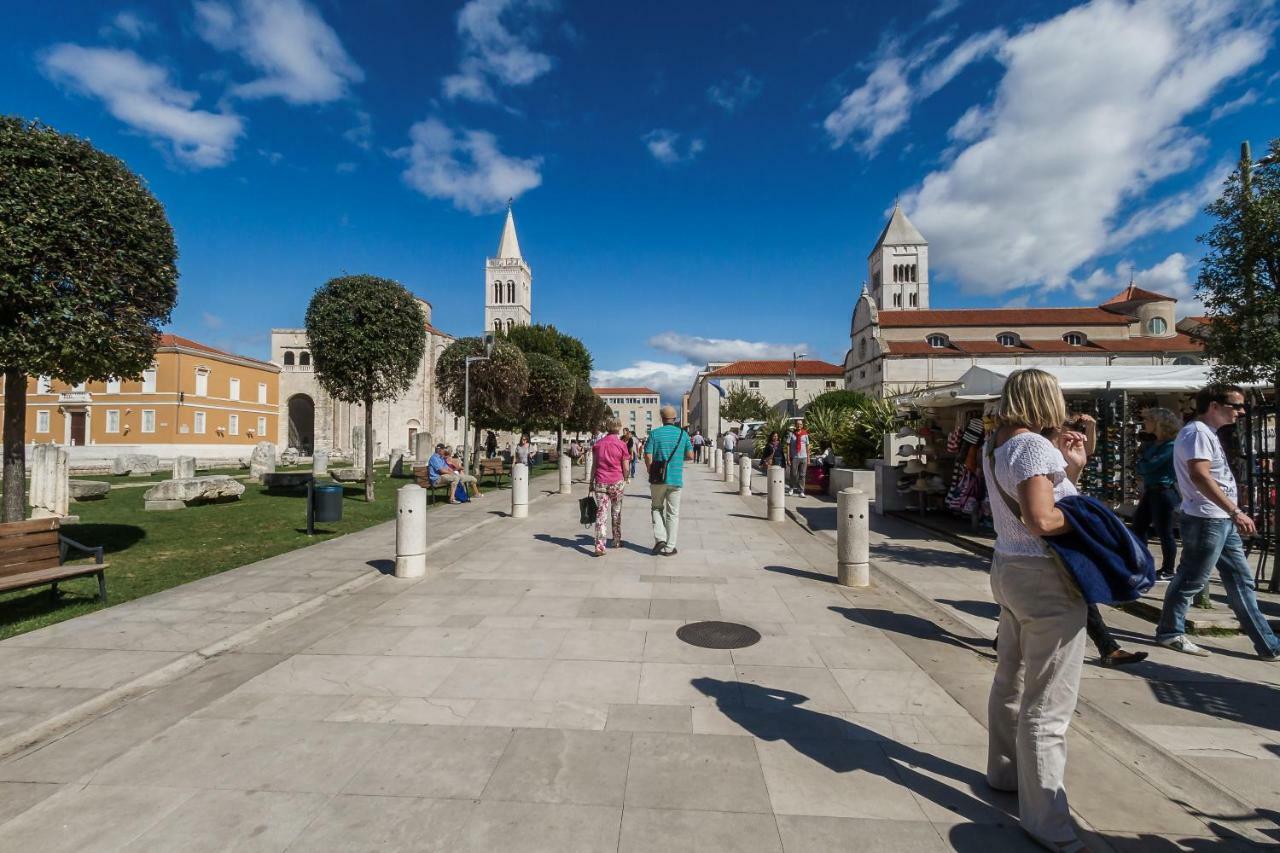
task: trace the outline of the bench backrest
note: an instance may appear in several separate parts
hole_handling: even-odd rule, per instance
[[[45,518],[18,522],[0,523],[0,577],[21,574],[42,569],[56,567],[61,564],[59,536],[59,518]]]
[[[501,459],[496,458],[494,459],[485,459],[480,461],[480,469],[485,472],[494,471],[501,472],[505,470],[505,462]]]

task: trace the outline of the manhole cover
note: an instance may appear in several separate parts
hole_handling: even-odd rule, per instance
[[[677,637],[688,644],[705,648],[722,649],[731,649],[747,647],[759,642],[761,636],[759,632],[747,625],[718,621],[705,621],[683,625],[676,632]]]

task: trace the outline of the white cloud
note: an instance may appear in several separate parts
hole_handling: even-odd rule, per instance
[[[884,141],[905,125],[915,104],[937,92],[971,64],[997,51],[1007,37],[1004,31],[998,29],[971,36],[936,63],[931,60],[947,41],[947,37],[941,37],[916,48],[906,57],[901,42],[891,41],[885,46],[863,85],[849,93],[825,119],[823,125],[834,148],[855,140],[858,148],[867,156],[873,156]],[[917,78],[914,84],[909,80],[913,75]]]
[[[194,168],[206,168],[224,165],[232,159],[236,141],[243,131],[243,120],[237,115],[194,109],[199,94],[173,86],[166,68],[145,61],[132,51],[103,48],[89,48],[66,43],[53,46],[39,57],[41,69],[50,79],[79,93],[98,98],[112,116],[140,132],[167,143],[176,159]]]
[[[541,184],[541,158],[524,159],[507,156],[498,149],[496,137],[491,133],[463,128],[455,131],[433,116],[410,127],[411,146],[392,152],[408,163],[402,177],[411,186],[429,197],[449,200],[459,209],[478,214],[497,210],[510,198],[516,198]]]
[[[527,86],[552,68],[552,57],[531,48],[530,43],[537,35],[528,25],[516,33],[502,18],[528,17],[528,13],[548,8],[550,4],[541,0],[470,0],[457,14],[457,29],[462,42],[462,57],[457,73],[448,76],[441,82],[446,98],[486,102],[496,101],[493,82],[509,86]]]
[[[119,36],[132,41],[138,41],[155,30],[154,25],[135,12],[128,10],[123,10],[114,15],[110,22],[99,30],[100,35],[105,38]]]
[[[1076,294],[1084,300],[1091,301],[1109,297],[1123,290],[1131,281],[1138,287],[1173,297],[1178,300],[1178,316],[1204,315],[1204,308],[1197,295],[1193,275],[1197,263],[1181,253],[1172,253],[1158,263],[1144,270],[1135,269],[1135,265],[1129,261],[1121,261],[1110,270],[1099,268],[1084,279],[1072,282],[1072,287]]]
[[[294,104],[324,103],[346,97],[349,85],[365,79],[363,72],[347,53],[338,36],[315,8],[302,0],[241,0],[235,8],[222,0],[195,0],[197,33],[209,44],[219,50],[236,52],[250,65],[264,74],[260,78],[232,88],[231,95],[246,99],[278,97]]]
[[[1220,196],[1223,191],[1224,183],[1235,166],[1230,160],[1223,160],[1215,168],[1211,169],[1197,186],[1183,192],[1172,195],[1133,213],[1125,222],[1110,233],[1103,251],[1123,248],[1138,239],[1153,233],[1166,232],[1180,227],[1188,222],[1205,206]]]
[[[810,350],[806,343],[775,343],[734,339],[711,338],[678,334],[674,332],[664,332],[650,338],[647,343],[654,349],[680,356],[690,361],[705,364],[709,362],[770,359],[790,359],[794,353],[806,353]]]
[[[206,328],[216,330],[222,328],[224,324],[224,320],[221,316],[208,312],[202,312],[201,317],[202,323]]]
[[[762,87],[761,81],[747,71],[741,70],[736,77],[710,86],[706,92],[709,101],[729,113],[735,112],[760,94]]]
[[[353,172],[357,169],[357,164],[349,161],[339,162],[335,167],[335,171],[340,174],[348,174]]]
[[[926,18],[926,23],[931,23],[944,17],[948,16],[954,12],[960,7],[962,0],[941,0],[934,9]]]
[[[1211,122],[1232,114],[1244,108],[1257,102],[1260,94],[1254,89],[1250,89],[1238,97],[1213,109],[1210,116]]]
[[[370,113],[362,110],[355,110],[356,124],[343,133],[343,138],[362,149],[367,150],[371,149],[373,138],[373,131]]]
[[[1125,205],[1143,196],[1156,181],[1192,166],[1206,142],[1183,129],[1180,122],[1204,105],[1223,83],[1257,63],[1266,53],[1274,24],[1253,14],[1245,0],[1139,0],[1133,3],[1098,2],[1076,8],[1009,38],[998,55],[1007,69],[996,94],[979,138],[963,149],[947,167],[929,174],[903,201],[917,227],[930,239],[935,266],[971,292],[993,294],[1032,284],[1063,286],[1073,271],[1115,246],[1109,234]],[[1125,226],[1132,237],[1156,226],[1137,222]],[[1167,210],[1162,218],[1151,213],[1149,222],[1178,220],[1182,214]]]
[[[627,367],[614,370],[593,370],[592,375],[592,385],[598,387],[627,387],[644,386],[657,390],[665,402],[679,403],[681,396],[691,388],[694,380],[702,368],[692,363],[681,364],[644,360],[640,360]]]
[[[691,138],[682,146],[680,142],[682,135],[669,129],[656,129],[644,135],[642,139],[651,155],[659,162],[665,165],[673,165],[691,160],[705,149],[705,141],[698,137]]]

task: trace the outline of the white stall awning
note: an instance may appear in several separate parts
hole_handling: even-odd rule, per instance
[[[1054,375],[1065,393],[1114,390],[1156,393],[1193,393],[1210,382],[1210,367],[1203,365],[1166,365],[1054,366],[1034,365],[1039,369]],[[927,406],[954,406],[998,398],[1010,373],[1027,368],[1017,365],[989,365],[970,367],[957,382],[913,394],[896,397],[899,402]]]

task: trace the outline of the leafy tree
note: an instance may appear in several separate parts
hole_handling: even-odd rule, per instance
[[[527,388],[520,404],[517,427],[528,430],[555,429],[562,425],[571,412],[576,384],[573,376],[560,361],[550,356],[535,352],[525,352],[524,357],[528,367],[529,378]]]
[[[352,275],[332,279],[314,294],[306,311],[305,325],[317,381],[334,399],[364,405],[364,447],[365,499],[374,501],[372,420],[374,401],[392,399],[407,391],[417,374],[426,344],[425,318],[416,299],[399,283],[370,275]]]
[[[765,398],[757,391],[750,390],[740,382],[730,387],[720,407],[720,413],[722,418],[728,421],[735,421],[740,423],[750,420],[762,420],[768,417],[770,412],[770,407]]]
[[[839,407],[850,408],[858,406],[872,398],[863,392],[848,390],[830,390],[811,398],[805,411],[807,413],[817,408],[835,408]]]
[[[589,380],[592,364],[592,357],[580,339],[561,332],[553,325],[534,324],[526,326],[516,326],[501,335],[526,354],[536,353],[552,357],[562,363],[575,378]]]
[[[1212,319],[1202,331],[1206,356],[1214,360],[1213,378],[1233,383],[1266,382],[1275,390],[1276,423],[1280,423],[1280,138],[1271,141],[1268,155],[1255,167],[1248,143],[1242,145],[1239,167],[1227,179],[1222,196],[1205,208],[1217,221],[1208,234],[1197,238],[1210,249],[1202,260],[1196,288]],[[1273,446],[1272,471],[1280,471],[1280,443]],[[1280,549],[1280,525],[1274,525],[1272,549]],[[1271,591],[1280,591],[1280,572],[1272,572]]]
[[[5,384],[3,443],[3,521],[23,519],[25,476],[24,441],[28,376],[45,375],[70,383],[137,377],[153,362],[159,327],[168,321],[177,296],[176,241],[162,205],[121,161],[98,150],[85,141],[16,117],[0,117],[0,362]]]
[[[591,432],[602,428],[604,423],[612,414],[611,408],[600,396],[595,393],[588,381],[579,379],[575,392],[570,414],[565,426],[570,430]]]
[[[481,428],[503,428],[519,421],[521,404],[529,384],[530,372],[525,357],[519,348],[504,339],[495,340],[489,361],[473,362],[470,371],[470,403],[469,412],[475,435],[474,446],[478,446]],[[449,409],[458,414],[465,412],[465,358],[485,355],[485,341],[477,336],[457,339],[441,353],[436,369],[437,382],[443,399]]]

